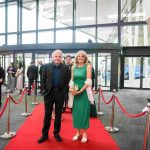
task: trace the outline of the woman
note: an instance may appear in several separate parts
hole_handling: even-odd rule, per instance
[[[23,68],[22,63],[19,63],[18,68],[16,73],[17,81],[17,86],[16,87],[18,91],[19,89],[19,94],[23,93],[22,92],[23,86]]]
[[[7,83],[8,81],[7,88],[8,89],[9,89],[11,93],[15,90],[15,76],[16,70],[13,63],[10,63],[9,67],[7,69],[8,76],[8,80]]]
[[[70,87],[69,91],[74,95],[73,105],[72,109],[73,121],[73,126],[78,130],[73,138],[73,141],[75,141],[79,139],[81,135],[81,128],[83,131],[83,133],[81,141],[82,143],[86,143],[87,141],[87,132],[86,132],[89,127],[90,109],[90,103],[88,98],[86,89],[90,86],[89,85],[87,82],[87,80],[91,80],[92,67],[88,63],[88,58],[86,52],[82,50],[81,50],[76,54],[75,61],[75,65],[76,66],[72,67],[72,79],[74,83],[74,87]]]

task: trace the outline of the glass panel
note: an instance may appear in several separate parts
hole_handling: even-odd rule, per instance
[[[150,57],[144,57],[143,64],[143,88],[150,88]]]
[[[35,61],[36,65],[40,65],[38,63],[38,60],[42,60],[43,64],[49,63],[50,62],[49,57],[49,53],[45,54],[36,54],[35,57]]]
[[[38,35],[38,43],[53,43],[54,41],[54,32],[52,31],[47,31],[43,32],[39,32]]]
[[[15,2],[11,3],[9,3],[8,8],[8,25],[7,23],[8,28],[8,32],[16,32],[17,30],[17,3]]]
[[[4,35],[0,35],[0,46],[5,45],[5,36]]]
[[[76,25],[86,25],[95,24],[96,22],[96,1],[88,0],[76,0]]]
[[[140,80],[141,64],[141,58],[139,57],[127,57],[125,58],[124,71],[124,87],[131,87],[140,88]]]
[[[30,64],[32,60],[32,53],[26,53],[24,54],[25,60],[25,82],[28,82],[28,79],[26,73],[27,75],[27,71],[28,67]]]
[[[98,24],[107,23],[114,23],[118,21],[118,0],[98,0],[98,7],[97,5],[98,9]]]
[[[72,26],[73,18],[72,20],[73,16],[73,0],[61,1],[63,0],[57,0],[57,6],[56,19],[57,17],[56,27],[63,27]]]
[[[1,5],[0,6],[0,33],[5,33],[5,6]]]
[[[150,46],[150,27],[149,29],[147,25],[137,25],[139,26],[135,25],[137,26],[126,26],[122,27],[122,38],[121,36],[122,41],[122,45],[125,46]]]
[[[23,63],[21,64],[24,65],[23,60],[23,54],[19,53],[18,53],[16,54],[15,55],[15,64],[17,68],[19,64],[19,62]]]
[[[6,55],[5,58],[5,67],[6,71],[11,62],[13,62],[13,55]],[[5,80],[6,78],[6,84],[8,79],[7,78],[7,74],[6,72],[6,76]]]
[[[101,86],[106,87],[108,87],[105,89],[110,89],[110,85],[111,71],[111,54],[109,53],[99,53],[98,56],[98,75],[97,82],[98,80],[97,87],[100,83]]]
[[[100,43],[118,43],[118,30],[117,26],[112,26],[114,27],[104,27],[98,28],[98,37],[97,41]]]
[[[91,42],[95,42],[95,36],[96,32],[95,34],[95,28],[81,28],[76,30],[76,35],[75,33],[76,37],[75,42],[86,43],[88,43],[90,41]]]
[[[17,34],[11,34],[6,37],[8,38],[7,45],[17,45]]]
[[[95,53],[90,53],[92,54],[88,54],[88,59],[92,66],[92,69],[93,70],[94,69],[94,79],[93,77],[92,75],[92,77],[92,88],[95,89],[95,77],[96,79],[95,75],[95,66],[96,68],[95,63]],[[93,71],[92,72],[92,74],[93,76]]]
[[[72,30],[57,30],[56,33],[56,43],[72,43]]]
[[[122,0],[121,3],[122,4],[121,7],[121,19],[125,22],[129,22],[140,21],[144,21],[145,19],[145,7],[143,7],[143,2],[140,0],[139,1],[135,0]]]
[[[22,36],[22,44],[32,44],[36,43],[36,34],[34,33],[23,33]]]
[[[22,29],[23,31],[30,30],[35,30],[36,28],[36,3],[35,1],[31,1],[25,2],[27,0],[23,0],[22,16]]]
[[[45,29],[54,28],[54,0],[40,0],[39,3],[39,15],[38,28],[41,29]]]

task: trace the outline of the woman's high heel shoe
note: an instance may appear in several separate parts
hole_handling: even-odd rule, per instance
[[[73,141],[77,141],[80,137],[80,135],[75,135],[72,139]]]

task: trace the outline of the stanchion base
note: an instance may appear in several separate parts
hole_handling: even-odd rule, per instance
[[[98,115],[104,115],[104,113],[102,112],[97,112]]]
[[[0,136],[0,138],[8,139],[13,137],[16,136],[16,132],[10,132],[8,133],[4,133],[4,134]]]
[[[26,113],[23,113],[20,115],[26,117],[31,115],[31,113],[27,112],[29,113],[24,112]]]
[[[34,105],[38,105],[40,103],[36,102],[33,102],[30,104]]]
[[[119,131],[119,128],[113,127],[107,126],[109,127],[105,127],[105,131],[106,129],[109,133],[110,132],[114,133]]]

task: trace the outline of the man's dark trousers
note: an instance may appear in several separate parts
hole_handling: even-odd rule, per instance
[[[63,99],[62,91],[60,89],[54,88],[53,90],[52,88],[48,95],[44,96],[45,113],[44,119],[44,123],[42,131],[43,136],[48,136],[48,132],[51,124],[51,117],[53,109],[53,105],[55,104],[55,113],[56,117],[55,115],[54,128],[54,133],[53,131],[54,135],[55,135],[59,134],[61,126],[61,120],[62,110],[64,102],[64,97]]]

